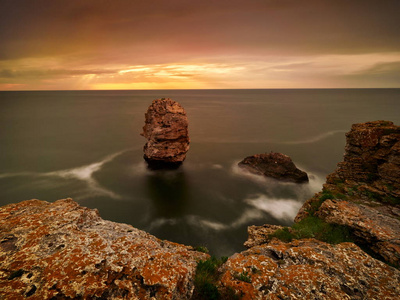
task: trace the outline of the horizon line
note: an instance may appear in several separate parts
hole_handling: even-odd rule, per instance
[[[179,91],[202,90],[359,90],[366,89],[364,90],[370,89],[368,90],[377,89],[400,89],[400,87],[352,87],[350,88],[211,88],[175,89],[52,89],[44,90],[46,89],[40,90],[42,89],[34,90],[0,90],[0,92],[66,92],[71,91],[69,92],[78,91]]]

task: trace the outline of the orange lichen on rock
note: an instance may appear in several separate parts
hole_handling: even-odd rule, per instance
[[[161,299],[189,299],[193,291],[193,280],[198,260],[208,258],[207,254],[194,251],[191,247],[160,240],[149,234],[125,224],[119,224],[101,219],[97,211],[82,207],[69,198],[50,203],[44,201],[32,200],[0,207],[0,295],[5,295],[5,299],[20,299],[26,297],[30,299],[71,298],[92,299],[96,298],[111,299],[150,299],[154,297]]]
[[[232,255],[222,268],[221,286],[233,289],[236,295],[241,295],[243,299],[396,299],[400,293],[400,271],[374,259],[365,253],[357,246],[351,243],[343,243],[335,246],[312,239],[297,240],[290,243],[284,243],[274,238],[270,243],[253,247],[239,254]],[[245,278],[239,274],[247,274]]]
[[[388,121],[375,121],[352,125],[351,129],[346,135],[346,144],[344,157],[332,174],[328,175],[323,191],[317,194],[305,202],[295,218],[296,224],[312,214],[327,223],[346,227],[352,234],[356,242],[363,245],[383,260],[400,268],[400,127]]]

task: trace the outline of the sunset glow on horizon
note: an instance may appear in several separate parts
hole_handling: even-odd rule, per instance
[[[386,1],[379,3],[375,1],[322,1],[312,0],[302,3],[293,0],[209,1],[126,1],[120,0],[113,2],[100,0],[72,1],[37,1],[18,0],[0,2],[0,90],[88,90],[121,89],[217,89],[250,88],[400,88],[400,41],[398,31],[400,23],[397,13],[400,9],[400,1]]]

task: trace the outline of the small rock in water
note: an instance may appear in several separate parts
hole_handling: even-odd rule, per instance
[[[241,167],[251,172],[258,175],[262,175],[283,181],[289,181],[297,183],[303,183],[309,181],[307,173],[297,168],[290,157],[284,154],[271,152],[272,153],[258,154],[247,157],[238,164]]]
[[[189,149],[189,145],[190,141],[188,133],[188,119],[185,111],[180,104],[168,98],[163,98],[154,100],[148,109],[145,115],[145,123],[142,135],[147,138],[147,142],[144,147],[144,158],[147,162],[150,169],[174,169],[179,167],[186,158],[186,154]]]

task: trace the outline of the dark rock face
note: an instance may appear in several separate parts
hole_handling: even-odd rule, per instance
[[[308,177],[307,173],[297,168],[290,157],[284,154],[271,152],[272,153],[258,154],[247,157],[239,163],[239,166],[251,172],[258,175],[262,175],[283,181],[289,181],[297,183],[301,183],[308,182]]]
[[[145,123],[142,135],[147,138],[147,142],[144,147],[144,158],[147,162],[150,169],[167,169],[179,167],[186,158],[186,154],[189,149],[188,121],[186,113],[180,104],[168,98],[163,98],[154,100],[148,109],[145,115]]]
[[[345,226],[351,230],[358,242],[368,248],[379,257],[393,265],[400,266],[400,133],[400,127],[388,121],[376,121],[353,125],[350,132],[346,134],[346,145],[344,157],[344,161],[339,163],[337,169],[328,176],[322,192],[317,194],[312,198],[306,201],[295,218],[295,222],[299,222],[311,214],[313,207],[319,207],[313,214],[328,223]],[[322,196],[325,200],[321,201]]]
[[[97,211],[82,207],[70,199],[51,202],[32,200],[0,207],[0,299],[56,299],[190,299],[193,292],[193,281],[198,260],[208,258],[207,254],[197,252],[190,247],[159,239],[129,225],[116,223],[101,219]]]
[[[346,135],[346,147],[343,162],[340,162],[335,172],[328,177],[328,184],[338,180],[348,180],[368,183],[372,187],[383,193],[389,192],[396,197],[400,197],[400,127],[388,121],[375,121],[358,124],[354,124],[351,129]]]

